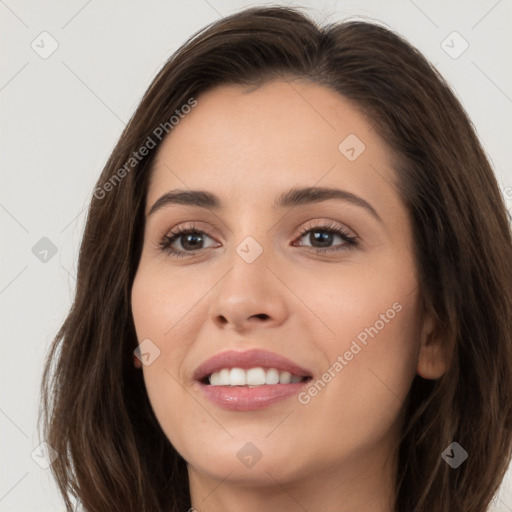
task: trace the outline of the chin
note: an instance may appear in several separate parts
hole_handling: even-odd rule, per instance
[[[205,474],[214,479],[218,480],[229,479],[229,481],[254,485],[276,485],[276,480],[281,483],[306,477],[310,467],[306,462],[306,453],[299,460],[297,447],[301,443],[292,443],[276,436],[274,440],[267,438],[263,435],[259,437],[255,436],[251,438],[244,436],[239,436],[214,442],[203,440],[190,445],[188,451],[185,445],[183,451],[177,448],[188,463],[189,471]]]

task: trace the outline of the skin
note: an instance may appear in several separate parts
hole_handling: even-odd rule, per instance
[[[158,197],[173,189],[200,189],[219,195],[224,207],[218,211],[187,205],[168,205],[147,217],[142,255],[132,289],[133,316],[139,342],[148,338],[160,349],[160,356],[142,369],[149,398],[162,430],[188,463],[192,505],[199,511],[319,510],[345,512],[388,512],[393,510],[393,489],[403,405],[415,374],[437,379],[446,371],[440,340],[433,337],[433,321],[422,307],[412,246],[412,227],[406,207],[395,189],[392,153],[368,122],[344,97],[320,85],[301,82],[274,81],[258,88],[219,86],[199,96],[197,106],[178,124],[160,146],[147,196],[146,216]],[[295,396],[257,411],[235,412],[218,407],[203,396],[191,375],[198,365],[223,350],[261,348],[277,353],[312,371],[315,381],[325,373],[365,328],[372,326],[397,302],[402,308],[306,405]],[[274,210],[271,203],[283,190],[310,186],[334,187],[348,191],[370,203],[383,222],[361,207],[338,199]],[[329,246],[341,251],[317,254],[309,234],[300,236],[300,229],[322,226],[322,220],[357,236],[358,246],[348,248],[336,234]],[[170,229],[193,222],[204,235],[203,247],[193,253],[182,236],[172,246],[188,255],[176,259],[158,246]],[[337,147],[351,133],[365,143],[365,150],[352,162]],[[246,262],[235,249],[250,235],[264,250],[253,263]],[[261,459],[248,469],[236,454],[249,441],[261,451]]]

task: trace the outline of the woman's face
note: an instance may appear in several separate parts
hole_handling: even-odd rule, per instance
[[[190,475],[257,483],[298,481],[312,475],[358,475],[389,463],[399,436],[402,408],[414,376],[422,367],[426,377],[435,377],[436,368],[424,350],[431,325],[422,319],[409,215],[394,186],[391,152],[349,101],[320,85],[275,81],[253,91],[236,86],[220,86],[197,97],[197,106],[181,119],[161,145],[147,195],[146,220],[143,249],[132,292],[132,309],[138,340],[142,345],[144,378],[151,404],[164,433],[189,464]],[[188,193],[173,201],[160,198],[179,192]],[[194,232],[173,237],[178,228]]]

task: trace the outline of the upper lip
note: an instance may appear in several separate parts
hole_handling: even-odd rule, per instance
[[[274,368],[280,371],[287,371],[292,374],[302,377],[311,377],[311,372],[293,362],[285,357],[265,350],[257,349],[250,349],[252,350],[240,351],[232,350],[224,351],[215,355],[204,362],[197,367],[193,375],[194,379],[200,381],[213,373],[221,370],[225,368],[235,368],[248,369],[256,367],[270,368]]]

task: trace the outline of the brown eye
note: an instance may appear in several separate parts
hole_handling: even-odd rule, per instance
[[[169,255],[178,257],[190,255],[194,255],[198,251],[207,248],[204,245],[206,239],[214,240],[209,235],[193,226],[181,226],[166,234],[159,244],[162,251],[166,251]],[[215,245],[210,245],[211,247]]]
[[[334,252],[345,249],[348,249],[357,245],[357,238],[349,234],[343,229],[336,225],[331,224],[327,225],[323,225],[305,228],[300,234],[299,239],[304,238],[310,243],[313,252]],[[332,244],[336,242],[336,237],[342,242],[337,244],[333,248]],[[300,243],[299,246],[302,246],[306,244]]]

